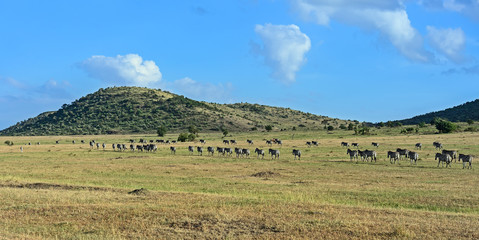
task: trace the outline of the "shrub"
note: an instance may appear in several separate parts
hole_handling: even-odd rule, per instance
[[[166,134],[167,130],[165,126],[160,126],[159,128],[158,126],[157,132],[158,136],[162,137]]]
[[[469,120],[468,118],[467,123],[470,125],[474,124],[474,120],[470,119]]]
[[[435,122],[436,129],[439,130],[439,133],[449,133],[457,130],[457,125],[449,121],[440,119],[437,119]]]
[[[4,143],[9,146],[10,146],[14,145],[13,141],[8,140],[7,139]]]
[[[334,127],[332,126],[328,126],[327,129],[329,131],[333,131],[334,129]]]
[[[343,124],[342,124],[338,127],[343,130],[347,129],[347,127]]]
[[[271,125],[267,125],[266,127],[265,125],[265,130],[269,132],[270,131],[272,130],[273,126]]]

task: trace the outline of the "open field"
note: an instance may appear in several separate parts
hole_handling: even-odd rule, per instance
[[[447,149],[455,149],[462,153],[479,156],[479,133],[470,133],[386,136],[384,132],[374,136],[353,136],[350,131],[335,131],[332,135],[323,131],[313,132],[288,131],[284,132],[237,134],[225,139],[237,139],[239,147],[268,149],[263,139],[279,138],[283,140],[283,146],[272,146],[281,151],[280,160],[272,160],[267,156],[262,160],[253,155],[249,158],[207,156],[189,155],[187,145],[199,146],[199,143],[178,143],[176,156],[171,154],[168,145],[160,145],[157,153],[115,152],[111,149],[111,143],[127,143],[129,139],[161,139],[155,136],[98,136],[0,137],[0,239],[122,239],[126,238],[177,239],[199,238],[244,239],[318,238],[335,239],[479,239],[479,181],[477,165],[471,170],[462,169],[462,163],[453,163],[451,168],[438,167],[432,142],[441,141]],[[360,149],[373,149],[371,142],[380,142],[378,161],[374,163],[350,162],[345,148],[340,146],[341,141],[360,143]],[[386,159],[386,152],[400,147],[413,150],[416,142],[423,142],[419,163],[412,166],[407,160],[393,166]],[[200,138],[206,139],[206,146],[223,146],[220,134],[202,134]],[[106,151],[90,149],[88,142],[91,138],[108,144]],[[303,154],[301,160],[295,160],[291,153],[292,148],[300,148]],[[320,146],[307,148],[305,141],[317,140]],[[253,139],[255,143],[252,147],[246,144],[246,139]],[[14,147],[2,144],[7,140],[14,141]],[[133,189],[146,189],[135,194],[129,194]],[[176,139],[176,133],[162,139]],[[86,144],[79,144],[81,139],[87,140]],[[24,153],[20,152],[20,146],[24,146]],[[77,144],[70,143],[75,139]]]

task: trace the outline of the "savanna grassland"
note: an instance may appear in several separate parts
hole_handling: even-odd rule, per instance
[[[0,145],[0,238],[7,239],[194,239],[198,238],[229,239],[283,239],[287,238],[362,239],[479,239],[479,181],[477,166],[473,163],[473,170],[462,169],[462,163],[453,163],[452,168],[438,167],[432,142],[441,141],[447,149],[456,149],[461,153],[479,155],[479,133],[401,135],[385,131],[373,136],[354,136],[352,131],[337,131],[329,134],[325,131],[306,132],[294,131],[263,133],[236,133],[225,139],[236,139],[239,147],[249,148],[253,152],[255,147],[268,149],[263,139],[279,138],[283,140],[283,146],[272,145],[281,151],[280,159],[273,160],[267,155],[264,159],[225,157],[188,154],[187,145],[199,146],[199,143],[178,143],[176,156],[171,154],[168,145],[159,145],[157,153],[113,152],[110,143],[127,143],[129,139],[176,139],[177,133],[161,138],[150,135],[49,136],[41,137],[0,137],[0,142],[13,141],[14,146]],[[339,146],[342,141],[360,143],[360,149],[372,149],[371,142],[379,142],[377,162],[350,162],[345,147]],[[419,162],[415,166],[404,160],[393,166],[386,158],[386,152],[400,147],[413,150],[416,142],[424,143]],[[223,146],[221,134],[200,134],[200,138],[206,139],[206,146]],[[88,142],[92,139],[107,143],[107,150],[90,149]],[[294,160],[291,152],[294,147],[302,150],[301,160]],[[319,146],[307,148],[305,141],[318,140]],[[251,146],[246,144],[246,139],[253,139],[255,144]],[[86,144],[79,144],[81,139],[87,140]]]

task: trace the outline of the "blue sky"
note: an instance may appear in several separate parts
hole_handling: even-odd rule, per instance
[[[246,102],[280,106],[332,117],[375,122],[401,119],[454,106],[479,97],[479,0],[263,0],[211,1],[204,0],[166,1],[141,0],[135,1],[16,1],[0,1],[0,129],[47,111],[55,110],[87,94],[109,86],[143,86],[163,89],[195,99],[223,103]]]

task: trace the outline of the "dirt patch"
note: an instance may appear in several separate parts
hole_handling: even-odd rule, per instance
[[[37,189],[49,189],[70,190],[80,190],[99,191],[114,191],[114,189],[106,188],[95,187],[85,186],[80,186],[62,185],[58,184],[40,183],[11,183],[9,184],[0,184],[1,189],[2,188],[16,188]]]
[[[128,194],[137,195],[148,195],[149,193],[150,192],[146,189],[142,188],[138,189],[136,189],[132,191],[128,192]]]
[[[251,176],[256,177],[270,177],[281,176],[279,175],[281,174],[270,171],[262,171],[264,172],[259,172],[251,175]]]

